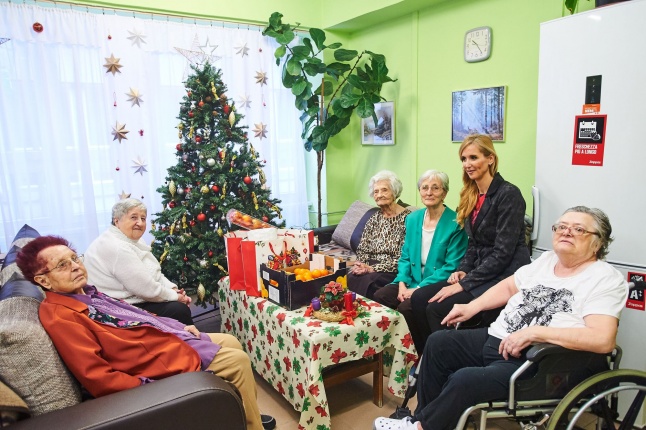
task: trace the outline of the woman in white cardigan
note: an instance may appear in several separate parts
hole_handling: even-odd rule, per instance
[[[192,299],[162,274],[160,264],[151,252],[151,248],[140,239],[146,230],[147,207],[140,201],[133,198],[118,201],[112,208],[112,224],[107,230],[91,243],[86,252],[84,262],[88,272],[88,284],[93,285],[101,292],[114,298],[123,300],[157,315],[176,319],[186,325],[193,325],[189,304]]]

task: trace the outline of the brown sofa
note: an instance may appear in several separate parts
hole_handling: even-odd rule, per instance
[[[104,397],[84,401],[79,384],[66,368],[38,319],[38,308],[43,297],[42,290],[23,278],[15,263],[15,256],[22,246],[39,234],[32,227],[24,226],[14,240],[0,271],[0,427],[8,426],[12,429],[59,429],[63,430],[84,429],[127,429],[140,430],[145,428],[166,429],[189,428],[195,429],[208,428],[232,430],[242,430],[247,427],[241,400],[235,388],[217,376],[207,372],[196,372],[178,375]]]

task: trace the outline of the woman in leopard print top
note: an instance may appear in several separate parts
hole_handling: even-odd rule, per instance
[[[369,185],[369,191],[380,210],[370,217],[366,223],[357,251],[357,260],[348,274],[348,288],[366,297],[372,299],[377,290],[393,281],[397,273],[398,261],[400,257],[405,235],[405,218],[411,212],[396,202],[403,188],[401,182],[393,172],[387,171],[381,171],[371,178]]]

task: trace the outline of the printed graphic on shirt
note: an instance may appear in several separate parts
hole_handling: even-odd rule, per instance
[[[553,315],[559,312],[572,312],[572,304],[574,300],[573,293],[566,289],[553,289],[539,284],[532,288],[522,290],[522,302],[511,310],[505,317],[508,333],[513,333],[523,328],[535,325],[547,326],[551,322]]]

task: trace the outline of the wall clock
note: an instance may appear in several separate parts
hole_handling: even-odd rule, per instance
[[[492,27],[484,26],[469,30],[465,33],[464,46],[464,59],[468,62],[476,62],[483,61],[489,58],[491,54],[492,40]]]

